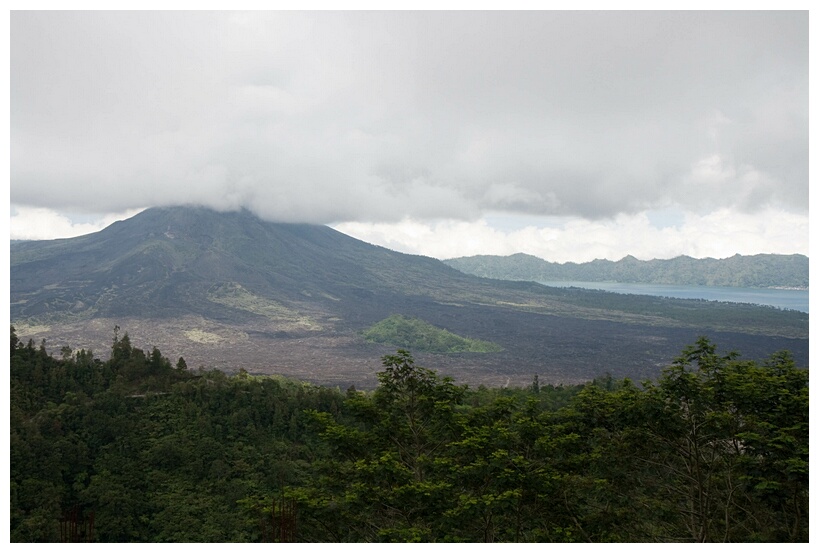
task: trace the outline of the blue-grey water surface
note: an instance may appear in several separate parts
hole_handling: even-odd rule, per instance
[[[541,284],[558,287],[575,287],[593,289],[628,294],[637,294],[688,299],[702,299],[756,304],[796,310],[809,313],[809,290],[771,289],[711,286],[692,286],[628,283],[603,282],[561,281],[559,282],[541,282]]]

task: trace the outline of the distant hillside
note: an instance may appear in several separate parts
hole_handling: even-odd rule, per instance
[[[579,264],[570,262],[564,264],[549,262],[534,256],[520,253],[509,256],[492,256],[486,255],[449,259],[444,263],[465,273],[493,279],[544,282],[576,281],[595,282],[612,282],[704,286],[723,286],[769,288],[809,288],[809,261],[806,256],[797,254],[791,255],[764,254],[749,256],[736,255],[725,259],[697,259],[686,256],[681,256],[668,260],[654,260],[644,261],[628,256],[618,261],[600,260]]]
[[[380,356],[394,352],[398,341],[439,352],[419,352],[418,362],[477,385],[528,384],[537,372],[543,382],[576,383],[609,372],[614,376],[651,377],[675,358],[681,349],[704,333],[725,347],[759,360],[782,348],[793,351],[799,363],[807,363],[808,314],[757,306],[637,296],[543,286],[533,283],[486,279],[464,273],[432,258],[402,254],[349,237],[326,226],[264,222],[248,211],[222,213],[200,208],[180,207],[147,210],[96,233],[69,239],[12,243],[10,249],[10,317],[20,339],[46,340],[55,353],[64,346],[110,352],[115,325],[138,347],[159,346],[175,358],[183,356],[188,365],[281,374],[315,382],[362,386],[375,385]],[[369,341],[363,333],[393,314],[424,322],[392,326],[382,323],[380,341]],[[489,342],[497,346],[493,352],[475,345]],[[457,337],[472,339],[467,348]],[[406,333],[410,342],[396,339]]]

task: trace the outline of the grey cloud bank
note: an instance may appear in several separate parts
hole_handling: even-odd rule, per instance
[[[749,214],[770,208],[807,217],[808,183],[808,12],[11,12],[11,204],[74,212],[110,213],[152,205],[196,203],[222,209],[246,207],[267,219],[324,223],[454,219],[473,221],[488,213],[575,217],[591,221],[672,208],[706,215],[721,208]]]

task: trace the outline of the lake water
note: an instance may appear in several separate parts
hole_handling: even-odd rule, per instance
[[[757,304],[801,311],[809,313],[809,290],[791,290],[704,286],[690,286],[628,283],[564,281],[561,282],[541,282],[541,284],[558,287],[575,287],[601,290],[626,294],[637,294],[688,299],[700,299]]]

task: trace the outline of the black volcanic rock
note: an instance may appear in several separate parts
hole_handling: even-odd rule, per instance
[[[496,343],[504,350],[496,353],[426,354],[416,356],[419,362],[471,383],[526,385],[537,372],[543,382],[579,382],[608,372],[615,376],[652,377],[700,335],[709,335],[719,346],[740,351],[748,358],[760,359],[780,349],[792,350],[799,364],[807,364],[807,314],[745,305],[624,295],[587,290],[552,288],[530,283],[491,280],[464,274],[433,258],[403,254],[359,241],[325,226],[265,222],[248,212],[218,212],[200,207],[152,208],[91,235],[62,240],[15,242],[10,245],[10,315],[21,339],[47,338],[54,347],[92,348],[105,355],[115,324],[131,335],[132,343],[156,345],[171,357],[184,356],[189,365],[273,372],[324,383],[374,385],[380,357],[396,348],[367,342],[361,332],[378,321],[397,314],[415,318],[464,337]]]

